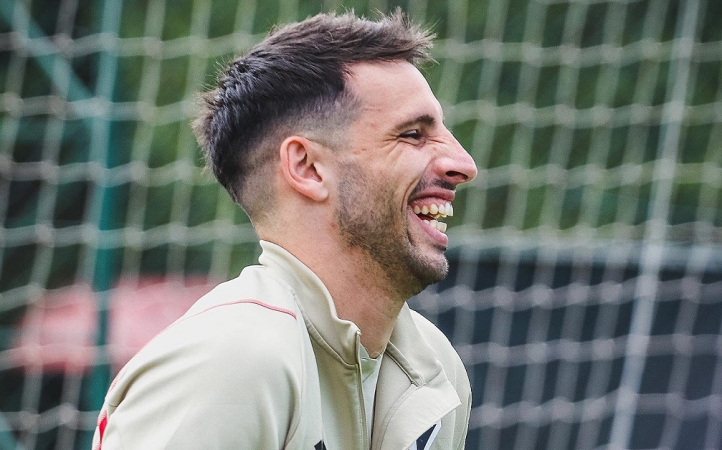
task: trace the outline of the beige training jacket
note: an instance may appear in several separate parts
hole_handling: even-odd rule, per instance
[[[471,405],[471,393],[468,378],[460,359],[447,339],[434,325],[404,305],[382,362],[377,388],[372,436],[367,435],[359,364],[360,332],[354,323],[339,319],[329,293],[319,278],[291,254],[273,243],[261,241],[260,265],[248,267],[235,279],[221,284],[199,300],[185,315],[157,336],[123,368],[110,387],[99,417],[93,444],[93,450],[186,450],[277,449],[380,450],[463,449]]]

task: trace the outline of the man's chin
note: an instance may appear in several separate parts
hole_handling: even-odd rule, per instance
[[[445,278],[448,273],[448,262],[443,254],[439,252],[428,253],[419,251],[419,248],[413,248],[405,256],[397,261],[400,264],[382,266],[382,269],[387,277],[390,284],[398,295],[406,299],[421,292],[430,285],[438,282]]]
[[[425,258],[416,258],[412,260],[410,269],[421,286],[421,290],[432,284],[436,283],[444,279],[448,275],[449,267],[448,261],[443,252],[439,252],[432,256],[430,255],[425,255]]]

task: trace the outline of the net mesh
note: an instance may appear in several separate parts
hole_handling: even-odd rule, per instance
[[[214,282],[233,276],[257,258],[259,248],[248,220],[205,170],[189,125],[198,91],[211,84],[220,65],[262,38],[270,24],[301,19],[319,11],[351,9],[367,15],[401,6],[415,20],[435,24],[438,40],[433,53],[438,62],[425,73],[445,109],[447,123],[478,163],[479,177],[459,190],[449,225],[451,276],[411,300],[412,305],[442,328],[463,357],[475,390],[467,449],[714,449],[722,447],[722,138],[722,5],[714,0],[583,0],[309,1],[25,0],[0,4],[0,449],[86,449],[108,379],[142,338],[138,317],[153,317],[147,332],[175,317]]]

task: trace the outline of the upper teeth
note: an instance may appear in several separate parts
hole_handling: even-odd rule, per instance
[[[427,205],[426,204],[422,206],[416,205],[412,208],[415,214],[431,215],[436,218],[441,217],[453,216],[453,208],[450,202],[446,202],[448,203],[436,204],[432,203]]]

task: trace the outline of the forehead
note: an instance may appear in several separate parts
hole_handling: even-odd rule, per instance
[[[347,86],[361,104],[362,112],[360,119],[386,128],[390,128],[413,117],[430,116],[441,122],[442,115],[441,107],[426,80],[418,69],[408,62],[363,63],[354,65],[350,68]]]

